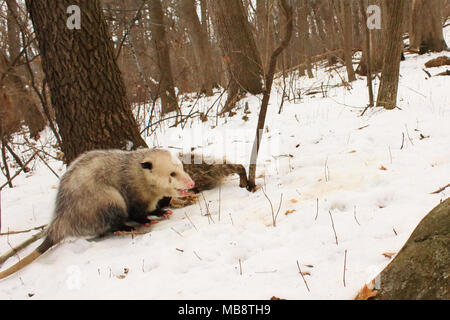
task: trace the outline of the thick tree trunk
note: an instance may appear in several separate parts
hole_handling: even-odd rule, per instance
[[[419,224],[413,232],[407,242],[393,260],[382,272],[380,276],[380,283],[381,289],[375,298],[379,300],[387,299],[398,300],[415,300],[419,299],[446,300],[450,300],[450,198],[434,208]]]
[[[446,42],[443,37],[442,19],[443,1],[441,0],[414,0],[412,6],[412,14],[410,36],[410,48],[419,51],[421,54],[429,51],[436,52],[440,52],[447,48]]]
[[[132,115],[127,99],[123,81],[114,57],[113,46],[99,0],[84,1],[80,0],[26,0],[27,6],[30,13],[38,41],[42,60],[42,65],[49,87],[62,141],[61,149],[65,156],[65,161],[70,164],[80,153],[93,149],[119,148],[124,149],[132,143],[133,148],[146,146],[145,142],[140,136],[136,122]],[[66,12],[70,4],[79,6],[81,14],[81,30],[69,29],[66,25],[66,20],[69,16]]]
[[[401,55],[403,48],[402,31],[404,11],[403,10],[407,0],[389,0],[387,4],[388,24],[386,32],[386,45],[383,57],[384,58],[381,81],[377,99],[377,106],[381,106],[387,109],[394,109],[396,106],[398,86]]]
[[[164,16],[162,8],[161,0],[149,0],[150,8],[150,15],[152,39],[154,44],[157,56],[157,60],[160,73],[159,92],[162,104],[162,115],[174,111],[178,111],[178,104],[175,92],[172,70],[169,53],[169,47],[167,41],[164,20]]]
[[[235,93],[234,97],[229,95],[224,111],[230,111],[233,107],[238,91],[245,91],[254,94],[258,94],[263,92],[263,70],[259,53],[241,0],[208,0],[208,8],[213,20],[213,25],[219,40],[225,62],[226,62],[230,76],[230,86]]]
[[[186,27],[188,31],[189,38],[193,46],[196,60],[197,69],[202,81],[202,89],[208,97],[213,94],[212,88],[218,83],[215,79],[213,68],[212,49],[208,38],[208,34],[204,32],[204,29],[201,24],[197,14],[195,0],[179,0],[177,3],[180,15],[183,23]]]

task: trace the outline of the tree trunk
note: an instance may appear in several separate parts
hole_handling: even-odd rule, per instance
[[[27,89],[23,80],[25,74],[23,67],[14,67],[12,71],[9,74],[11,88],[10,92],[13,103],[18,111],[19,110],[26,125],[30,131],[30,137],[37,138],[40,131],[44,130],[46,123],[36,103],[30,90]],[[6,0],[8,8],[7,18],[8,34],[8,38],[9,60],[6,56],[2,58],[8,66],[19,56],[21,51],[20,30],[19,24],[20,22],[20,12],[16,0]]]
[[[375,74],[381,71],[383,66],[383,53],[385,49],[386,37],[387,22],[386,24],[387,14],[382,14],[381,20],[381,29],[370,29],[370,52],[372,73]],[[363,50],[361,61],[358,67],[356,72],[361,75],[367,75],[367,66],[366,64],[367,54],[365,50]],[[369,0],[369,5],[375,5],[381,8],[382,13],[386,12],[387,10],[385,1],[377,0]]]
[[[163,115],[170,112],[178,111],[178,104],[175,92],[172,70],[169,53],[169,48],[166,37],[166,33],[164,25],[164,16],[162,8],[161,0],[149,0],[150,8],[150,14],[152,38],[157,55],[157,61],[160,73],[159,92],[161,98],[162,108],[162,113]]]
[[[446,42],[443,37],[442,18],[443,2],[440,0],[414,0],[413,3],[410,36],[410,48],[418,51],[422,54],[429,51],[436,52],[440,52],[447,48]]]
[[[28,10],[29,10],[39,44],[43,68],[49,87],[62,141],[61,149],[65,156],[66,163],[70,163],[81,153],[92,149],[127,148],[131,142],[133,148],[146,146],[145,141],[140,136],[136,122],[132,115],[127,99],[123,81],[114,57],[113,46],[99,0],[82,1],[78,0],[26,0]],[[66,26],[67,8],[71,5],[79,6],[81,14],[81,30],[70,29]]]
[[[309,27],[308,16],[308,11],[307,13],[308,8],[306,0],[298,0],[299,9],[298,17],[300,44],[300,53],[302,57],[300,60],[305,63],[308,78],[313,78],[314,76],[312,72],[311,57],[311,48]]]
[[[224,111],[230,111],[234,106],[235,100],[241,90],[253,94],[259,94],[263,92],[263,71],[260,56],[241,0],[208,0],[208,8],[213,20],[213,25],[218,38],[224,59],[228,67],[228,71],[230,76],[230,87],[234,93],[234,97],[229,95]]]
[[[348,76],[348,81],[351,82],[355,81],[356,79],[352,61],[353,51],[353,43],[352,28],[353,30],[352,15],[351,0],[341,0],[341,4],[343,15],[341,15],[342,19],[343,38],[344,58]]]
[[[187,27],[189,38],[193,46],[196,60],[197,69],[202,81],[202,89],[208,97],[213,94],[212,88],[213,89],[217,82],[214,75],[213,68],[212,50],[209,41],[207,32],[205,33],[197,14],[195,0],[179,0],[177,3],[180,15],[184,24]]]
[[[396,105],[398,86],[401,55],[403,48],[402,31],[405,0],[389,0],[387,4],[388,23],[386,35],[386,45],[383,57],[384,58],[381,81],[377,99],[377,106],[381,106],[387,109],[394,109]]]
[[[387,299],[398,300],[429,299],[436,300],[450,300],[450,198],[449,198],[434,208],[419,224],[413,232],[407,242],[393,260],[382,272],[380,276],[380,283],[381,289],[374,299],[381,300]]]
[[[251,191],[255,191],[256,185],[256,167],[265,121],[270,98],[274,75],[278,57],[289,44],[292,37],[293,29],[293,9],[287,5],[286,0],[280,0],[280,6],[286,18],[286,25],[284,37],[279,46],[275,49],[270,58],[268,71],[265,78],[265,89],[261,105],[256,131],[255,138],[252,149],[249,170],[249,175],[247,189]]]

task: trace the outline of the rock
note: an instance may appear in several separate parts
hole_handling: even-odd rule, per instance
[[[387,267],[382,272],[380,276],[380,290],[375,299],[379,300],[388,299],[402,300],[421,299],[450,299],[450,198],[449,198],[437,206],[421,221],[399,253]]]

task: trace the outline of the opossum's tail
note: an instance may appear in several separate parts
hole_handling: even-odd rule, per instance
[[[4,271],[0,272],[0,279],[6,278],[7,277],[15,273],[30,264],[54,245],[53,241],[47,236],[43,242],[43,243],[27,256],[14,265]]]

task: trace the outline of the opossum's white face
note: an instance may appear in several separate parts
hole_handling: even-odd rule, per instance
[[[193,188],[196,185],[189,175],[184,171],[183,166],[180,160],[174,156],[168,151],[162,150],[158,150],[149,153],[146,155],[141,163],[141,167],[143,170],[143,175],[150,185],[156,186],[158,190],[161,190],[164,194],[164,196],[177,197],[189,196],[188,190]]]

